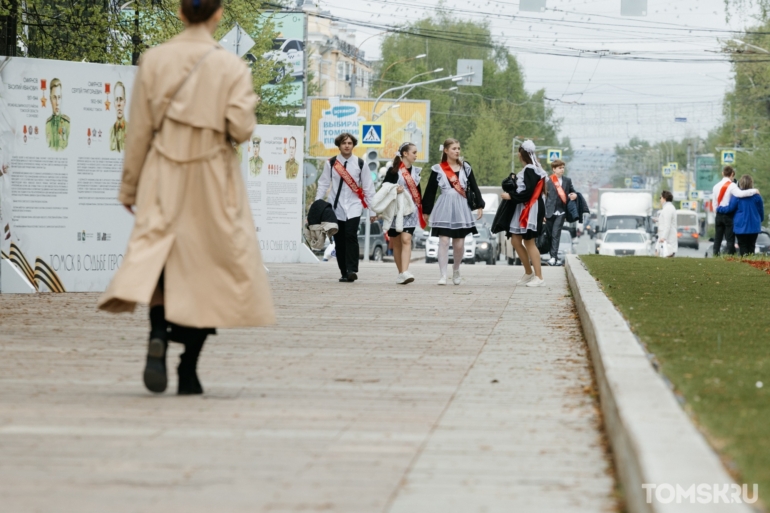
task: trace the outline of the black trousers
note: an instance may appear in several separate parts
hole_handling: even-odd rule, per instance
[[[739,248],[740,252],[740,256],[744,256],[754,254],[756,242],[758,237],[758,232],[753,234],[736,234],[738,241]]]
[[[336,256],[337,261],[342,277],[347,277],[348,273],[353,272],[357,273],[359,264],[359,252],[358,233],[360,221],[360,216],[345,221],[337,220],[338,227],[338,231],[334,236]]]
[[[715,220],[715,233],[713,249],[714,256],[719,256],[720,253],[722,240],[726,240],[727,250],[728,255],[735,255],[735,236],[733,230],[733,217],[727,214],[723,214],[717,213]]]
[[[552,244],[551,242],[550,256],[555,259],[558,258],[558,252],[562,229],[564,225],[566,215],[555,215],[547,219],[547,227],[551,230]]]

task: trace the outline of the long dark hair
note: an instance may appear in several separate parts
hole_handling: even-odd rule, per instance
[[[535,165],[535,164],[532,160],[529,153],[520,146],[518,151],[524,162],[529,165]]]
[[[402,162],[402,158],[405,152],[410,151],[412,147],[416,147],[415,143],[407,142],[402,144],[399,148],[395,157],[393,161],[392,166],[389,171],[390,172],[398,173],[400,169]]]

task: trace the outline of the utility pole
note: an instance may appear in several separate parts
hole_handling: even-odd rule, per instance
[[[691,166],[692,140],[688,140],[687,151],[687,158],[686,189],[686,200],[689,201],[690,199],[691,175],[692,171]]]
[[[139,9],[138,0],[134,0],[134,9],[135,13],[134,18],[134,33],[132,39],[133,46],[132,61],[132,65],[138,65],[140,54],[139,48],[142,42],[139,32]]]

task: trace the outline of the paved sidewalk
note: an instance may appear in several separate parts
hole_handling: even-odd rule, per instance
[[[394,264],[365,264],[356,283],[338,284],[336,264],[269,266],[280,324],[269,329],[223,330],[205,346],[199,371],[207,394],[202,397],[175,397],[175,375],[163,396],[147,394],[141,383],[146,334],[145,309],[132,316],[112,316],[95,311],[96,294],[79,294],[0,297],[0,511],[12,513],[44,512],[103,513],[166,511],[203,512],[490,513],[615,512],[614,483],[598,426],[597,407],[588,393],[591,382],[586,351],[562,267],[545,269],[547,288],[514,288],[522,267],[463,265],[468,281],[461,286],[437,287],[437,265],[413,264],[416,283],[397,287]],[[180,349],[174,343],[168,360],[174,369]]]

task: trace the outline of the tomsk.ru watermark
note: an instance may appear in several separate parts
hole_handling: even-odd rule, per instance
[[[758,484],[753,484],[751,494],[749,494],[749,485],[727,484],[714,484],[702,483],[697,485],[693,484],[686,488],[680,485],[643,483],[642,487],[646,492],[646,501],[649,505],[654,501],[661,504],[682,503],[718,504],[741,503],[754,504],[758,499]]]

